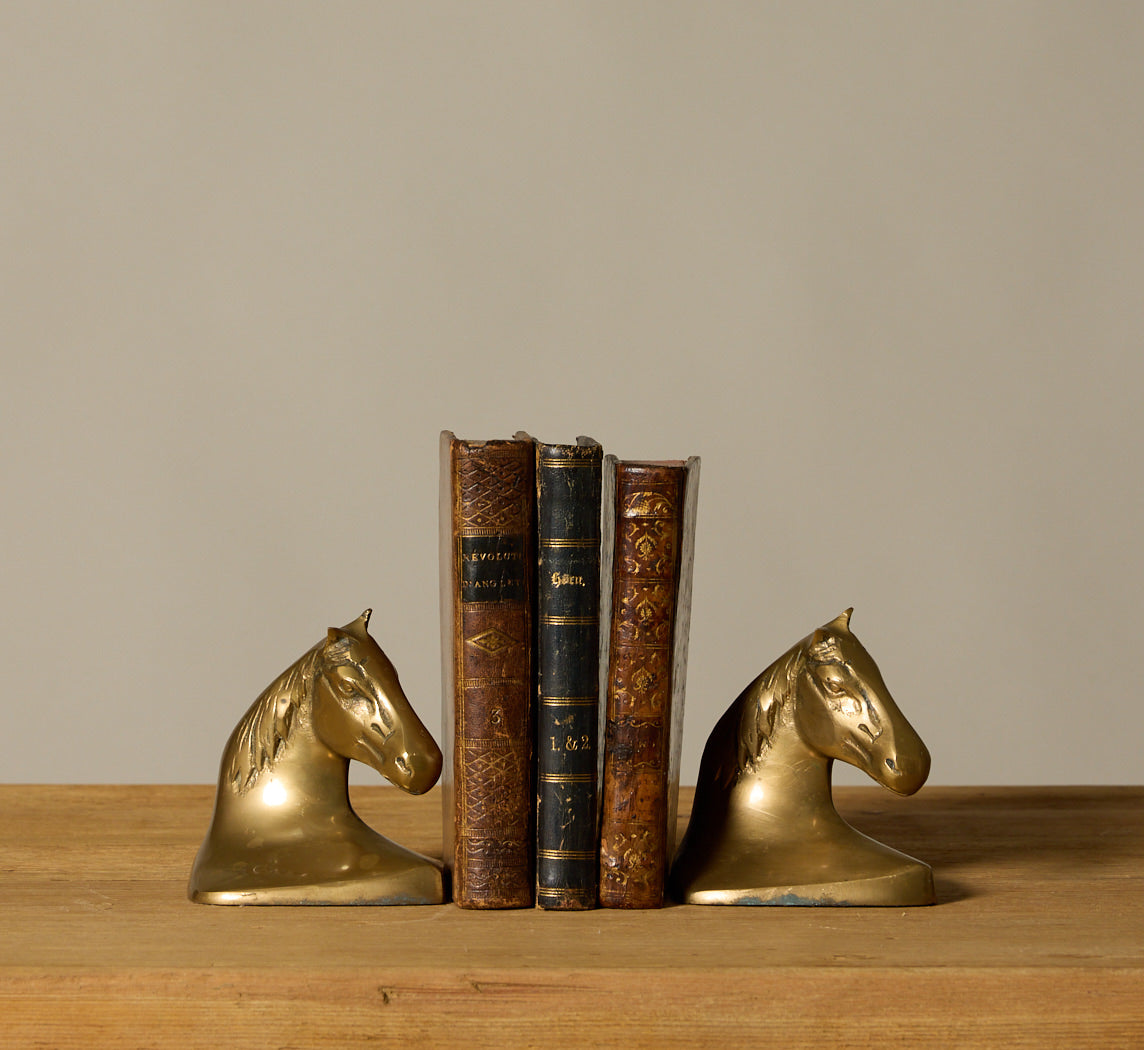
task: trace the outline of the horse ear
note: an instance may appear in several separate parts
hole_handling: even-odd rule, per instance
[[[362,641],[366,641],[369,637],[367,629],[372,610],[367,608],[357,619],[339,629],[329,628],[329,641],[335,640],[335,634],[340,637],[350,636]]]
[[[851,616],[853,612],[853,607],[847,609],[832,621],[829,627],[833,627],[845,631],[849,631],[849,625]]]
[[[849,623],[853,608],[849,608],[829,623],[816,629],[811,637],[807,646],[807,651],[814,659],[827,662],[839,659],[838,652],[838,634],[849,633]]]

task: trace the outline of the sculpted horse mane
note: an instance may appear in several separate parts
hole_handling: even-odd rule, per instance
[[[225,768],[223,776],[239,794],[243,794],[255,785],[261,773],[272,766],[281,756],[292,735],[300,706],[306,701],[313,686],[315,669],[322,655],[320,643],[293,664],[267,687],[245,714],[234,732],[232,741],[224,758]]]
[[[806,654],[802,647],[796,647],[770,666],[753,684],[751,691],[754,702],[742,704],[742,714],[739,725],[736,772],[754,772],[769,746],[778,716],[783,707],[793,695],[797,680],[806,663]]]
[[[894,703],[873,660],[850,630],[850,609],[791,648],[753,680],[718,721],[704,749],[690,822],[670,875],[673,894],[687,903],[916,904],[933,902],[932,874],[927,866],[858,833],[837,814],[831,798],[831,771],[834,760],[847,761],[899,794],[911,794],[924,784],[930,765],[929,752]]]
[[[415,794],[429,790],[441,772],[441,752],[404,697],[394,667],[368,632],[368,610],[344,628],[335,628],[282,673],[259,695],[230,735],[222,757],[213,821],[192,870],[188,893],[194,901],[222,904],[383,903],[440,903],[445,898],[441,864],[396,845],[367,826],[352,809],[348,795],[348,768],[351,758],[367,763],[402,789]]]

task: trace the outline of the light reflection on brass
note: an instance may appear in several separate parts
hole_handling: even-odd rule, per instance
[[[392,843],[366,825],[351,808],[348,795],[348,760],[363,761],[408,793],[420,794],[431,788],[441,774],[442,753],[405,698],[394,667],[367,631],[368,611],[343,629],[330,628],[327,636],[290,667],[261,694],[232,733],[224,750],[211,827],[194,863],[187,892],[193,901],[214,904],[436,904],[445,901],[442,864]]]
[[[900,795],[916,793],[928,776],[931,757],[922,741],[895,705],[873,660],[849,629],[850,609],[793,647],[750,684],[717,723],[704,748],[690,822],[671,872],[671,890],[677,900],[692,904],[777,905],[918,905],[934,903],[932,872],[929,866],[860,834],[837,814],[831,796],[831,769],[835,758],[850,763]]]

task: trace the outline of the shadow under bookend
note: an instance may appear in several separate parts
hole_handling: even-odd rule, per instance
[[[395,668],[368,632],[368,611],[342,629],[335,628],[269,685],[233,730],[223,753],[212,824],[195,860],[188,885],[188,897],[199,903],[234,905],[394,905],[441,904],[446,898],[442,864],[395,844],[366,825],[351,808],[348,791],[349,760],[365,762],[404,791],[419,795],[434,786],[442,770],[442,753],[404,696]]]
[[[857,832],[836,812],[831,795],[831,772],[834,759],[852,764],[900,795],[911,795],[923,785],[931,768],[929,751],[894,702],[874,661],[849,629],[850,609],[791,648],[748,686],[716,724],[704,748],[690,821],[670,874],[671,895],[683,903],[740,905],[901,906],[933,904],[935,899],[931,867]]]

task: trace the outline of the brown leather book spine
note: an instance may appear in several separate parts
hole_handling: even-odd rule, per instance
[[[452,617],[453,775],[452,873],[454,902],[465,908],[524,908],[533,905],[534,795],[532,771],[535,681],[533,668],[535,563],[534,530],[535,500],[533,444],[525,441],[466,442],[452,439],[450,460]]]
[[[685,469],[683,464],[618,463],[615,467],[615,520],[601,826],[599,902],[603,907],[654,908],[662,906],[668,861],[669,770],[674,636],[681,563]]]

